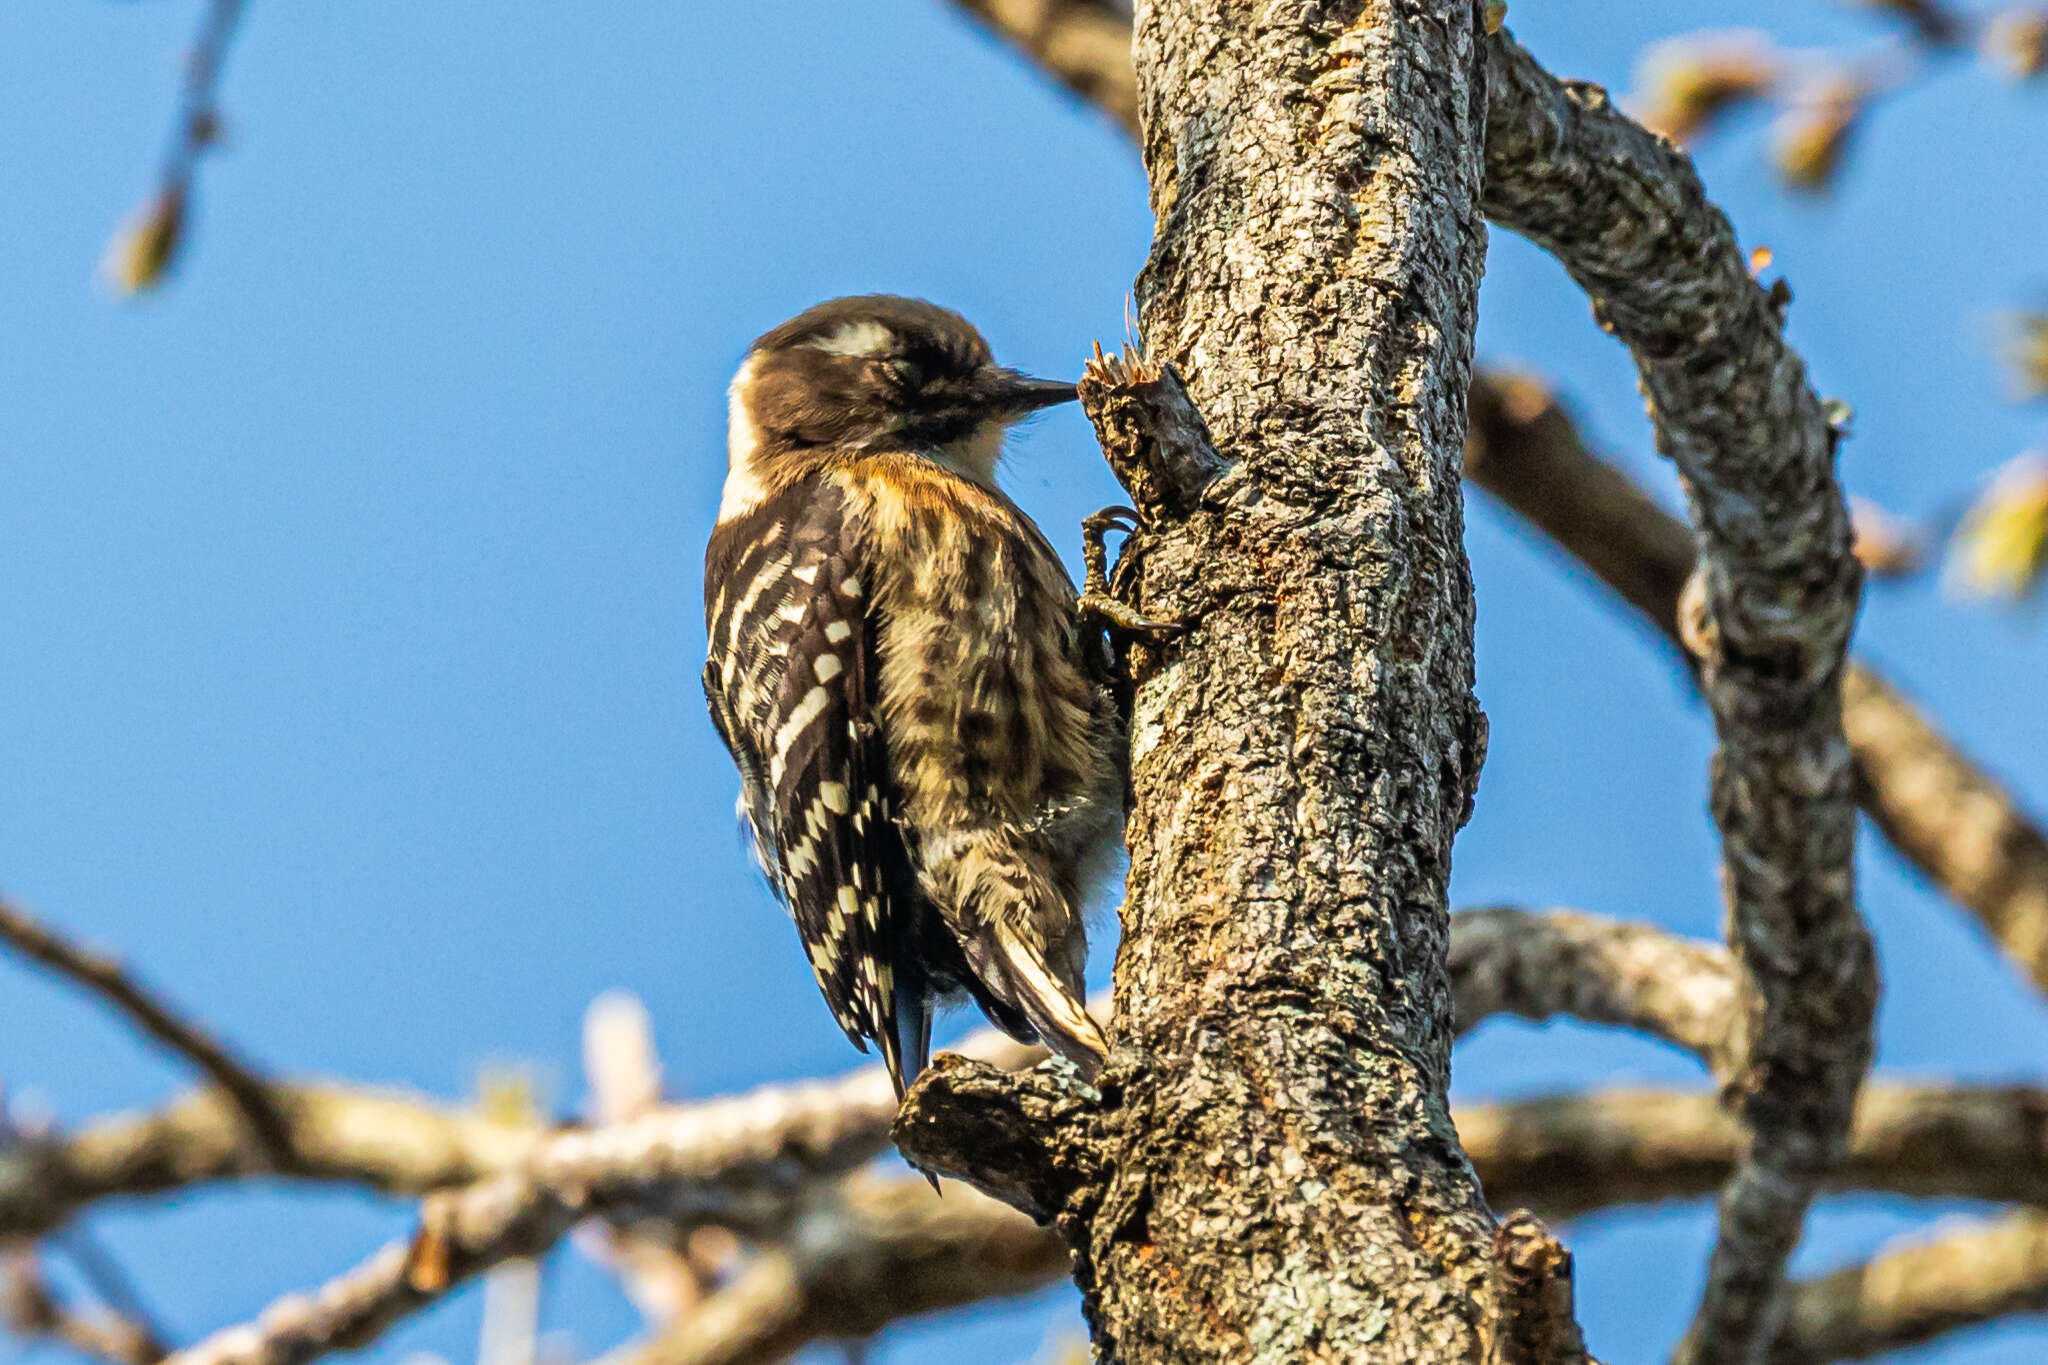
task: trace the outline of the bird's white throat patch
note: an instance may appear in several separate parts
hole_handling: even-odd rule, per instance
[[[973,433],[938,449],[932,454],[937,462],[984,485],[994,486],[996,467],[1001,455],[1008,429],[1002,422],[992,420],[983,422]]]

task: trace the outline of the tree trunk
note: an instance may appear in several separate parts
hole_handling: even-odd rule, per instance
[[[1147,614],[1187,621],[1188,633],[1155,649],[1134,648],[1132,863],[1116,975],[1115,1051],[1096,1097],[1046,1078],[1019,1083],[965,1066],[941,1067],[914,1096],[897,1133],[913,1158],[966,1176],[1062,1227],[1073,1247],[1098,1351],[1123,1365],[1209,1361],[1476,1362],[1491,1337],[1496,1232],[1447,1112],[1452,1007],[1445,970],[1450,843],[1469,811],[1486,729],[1472,692],[1472,591],[1462,543],[1461,464],[1475,307],[1486,241],[1479,203],[1485,94],[1477,4],[1158,1],[1138,6],[1135,52],[1157,238],[1137,290],[1149,364],[1097,363],[1082,389],[1107,451],[1147,520],[1121,576]]]
[[[1473,697],[1473,601],[1462,538],[1461,459],[1484,228],[1478,205],[1485,100],[1478,5],[1417,2],[1254,4],[1159,0],[1139,7],[1135,54],[1157,237],[1137,291],[1148,354],[1177,367],[1232,468],[1189,520],[1163,523],[1143,548],[1140,600],[1148,613],[1200,622],[1138,694],[1133,724],[1132,872],[1115,983],[1118,1035],[1145,1063],[1129,1073],[1102,1210],[1089,1236],[1099,1336],[1121,1361],[1469,1361],[1490,1264],[1492,1226],[1447,1114],[1451,1021],[1446,969],[1449,858],[1484,752],[1484,719]]]

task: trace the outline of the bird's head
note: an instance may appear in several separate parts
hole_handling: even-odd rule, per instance
[[[756,340],[731,384],[729,442],[733,476],[762,482],[776,459],[825,449],[908,452],[931,458],[984,481],[991,478],[1005,428],[1031,412],[1076,398],[1074,384],[1031,378],[993,363],[987,343],[970,323],[954,312],[920,300],[879,295],[842,298],[816,305]]]

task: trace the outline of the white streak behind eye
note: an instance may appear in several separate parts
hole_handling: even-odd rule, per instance
[[[755,464],[762,438],[749,410],[748,396],[760,357],[756,355],[748,358],[735,375],[729,387],[728,445],[729,471],[724,484],[717,519],[722,522],[742,515],[766,498],[768,490]]]
[[[854,357],[871,357],[880,355],[892,349],[896,340],[894,334],[888,326],[878,321],[869,320],[845,324],[825,336],[803,343],[808,347],[838,355]]]

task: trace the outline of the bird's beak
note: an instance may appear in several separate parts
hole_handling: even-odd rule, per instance
[[[1074,400],[1078,397],[1076,384],[1028,377],[1015,371],[991,367],[983,372],[979,397],[992,414],[1006,420],[1012,420],[1046,407]]]

